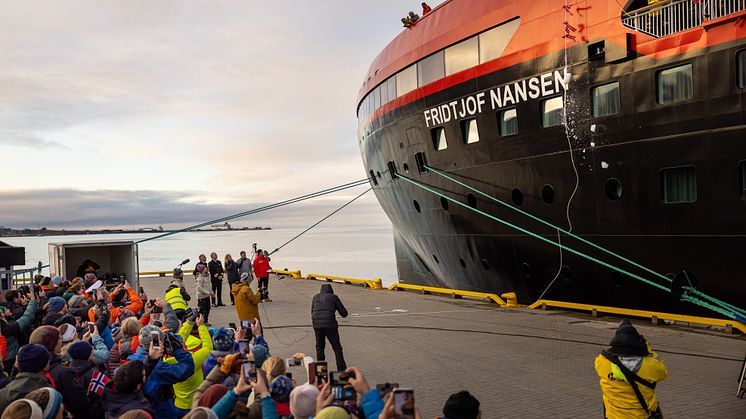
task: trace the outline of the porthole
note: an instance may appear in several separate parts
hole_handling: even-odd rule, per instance
[[[439,264],[439,260],[435,254],[432,255],[432,256],[434,260],[437,264]]]
[[[606,197],[611,201],[615,201],[621,198],[623,189],[621,183],[618,179],[614,178],[609,178],[605,183],[604,189]]]
[[[565,265],[561,267],[560,272],[560,276],[563,280],[567,282],[571,282],[572,280],[572,272],[570,268]]]
[[[462,267],[462,268],[466,268],[466,264],[464,260],[461,258],[459,258],[459,262]]]
[[[521,273],[524,277],[529,278],[531,275],[531,268],[529,264],[524,262],[524,263],[521,264]]]
[[[544,202],[544,203],[548,204],[552,204],[554,201],[554,196],[555,194],[554,189],[551,185],[547,184],[545,184],[542,188],[541,195]]]
[[[405,162],[403,162],[402,166],[405,172],[405,173],[409,174],[409,167],[407,163]]]
[[[517,206],[521,206],[524,202],[524,198],[523,194],[520,189],[516,188],[515,187],[512,191],[512,199],[513,203]]]
[[[472,194],[471,193],[467,195],[467,202],[470,207],[475,208],[476,208],[477,204],[477,202],[476,197]]]
[[[449,207],[449,202],[446,198],[442,197],[440,197],[440,204],[443,209],[443,210],[448,211]]]
[[[417,200],[413,200],[413,204],[415,209],[418,213],[421,213],[421,208]]]
[[[485,259],[481,259],[481,263],[483,268],[485,271],[489,271],[490,269],[490,267],[488,261]]]

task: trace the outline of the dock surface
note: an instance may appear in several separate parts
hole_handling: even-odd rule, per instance
[[[371,290],[355,285],[332,284],[351,315],[339,320],[341,340],[348,366],[358,366],[372,385],[389,382],[414,389],[416,402],[424,419],[442,415],[442,407],[450,394],[466,389],[480,400],[483,418],[602,418],[602,402],[598,378],[594,369],[594,358],[609,344],[620,318],[592,318],[565,312],[521,309],[503,309],[485,302],[406,292]],[[737,378],[746,352],[746,340],[635,321],[636,326],[669,368],[669,378],[658,385],[657,391],[666,418],[746,418],[746,399],[736,399]],[[271,277],[269,286],[272,302],[263,302],[260,312],[271,354],[286,358],[299,351],[315,358],[315,340],[310,318],[311,299],[325,282]],[[209,318],[214,328],[238,321],[224,281],[223,300],[226,307],[213,308]],[[141,284],[150,298],[162,298],[169,278],[141,278]],[[327,342],[326,355],[330,368],[334,368],[334,354]],[[305,375],[300,367],[289,370],[300,383]],[[194,297],[194,279],[187,275],[188,292]]]

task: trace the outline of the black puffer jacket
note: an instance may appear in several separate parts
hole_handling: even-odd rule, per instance
[[[339,327],[335,315],[335,311],[339,313],[341,317],[347,317],[348,313],[338,296],[334,295],[331,284],[325,284],[321,286],[321,291],[313,297],[311,311],[313,327],[316,329],[330,329]]]

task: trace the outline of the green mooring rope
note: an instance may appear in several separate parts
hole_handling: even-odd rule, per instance
[[[506,221],[480,210],[469,206],[455,199],[445,195],[419,182],[397,173],[398,177],[414,185],[430,192],[447,200],[484,216],[521,232],[576,255],[605,267],[609,268],[654,287],[670,293],[670,289],[664,286],[606,262],[600,260],[591,256],[551,240]],[[731,311],[726,310],[722,308],[713,306],[710,304],[687,295],[681,299],[711,310],[729,318],[738,320],[739,316]]]

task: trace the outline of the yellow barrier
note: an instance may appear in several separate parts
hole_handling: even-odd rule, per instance
[[[170,271],[153,271],[139,272],[139,276],[155,276],[162,277],[169,276],[173,275],[173,270],[168,270]]]
[[[726,329],[726,333],[730,333],[733,327],[746,334],[746,324],[741,323],[734,320],[730,320],[702,317],[659,312],[593,305],[550,300],[539,300],[528,306],[531,309],[551,307],[585,311],[590,311],[595,314],[596,312],[636,317],[651,318],[654,323],[660,320],[664,320],[722,327]]]
[[[319,274],[308,274],[305,279],[315,280],[316,279],[324,279],[330,282],[334,281],[341,282],[348,284],[359,284],[375,290],[383,289],[381,279],[377,278],[370,280],[329,275]]]
[[[401,283],[397,283],[390,286],[388,290],[397,290],[404,289],[420,291],[426,294],[434,293],[451,295],[455,298],[468,297],[472,297],[491,301],[502,307],[510,307],[501,297],[493,293],[488,293],[468,291],[450,289]]]
[[[293,278],[294,279],[303,279],[303,277],[300,270],[291,271],[289,270],[278,270],[276,269],[271,272],[276,274],[289,276]]]

